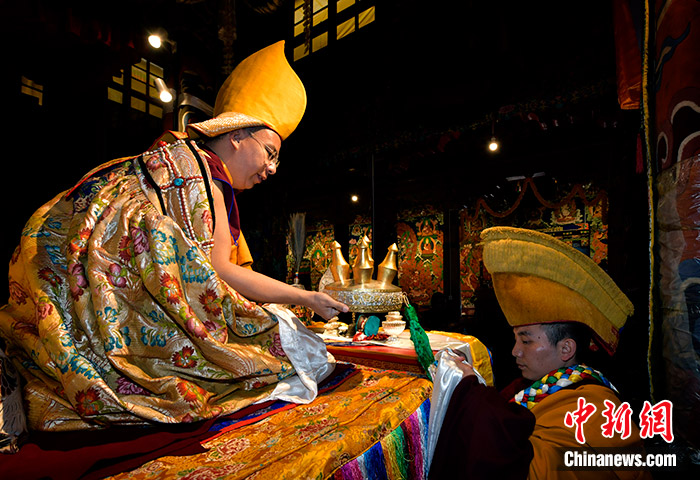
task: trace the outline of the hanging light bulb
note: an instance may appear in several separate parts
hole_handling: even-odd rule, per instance
[[[499,144],[495,136],[492,136],[490,141],[488,145],[488,149],[492,152],[496,152],[499,148]]]
[[[495,117],[492,121],[492,135],[489,143],[488,146],[489,151],[494,152],[496,152],[499,148],[499,143],[496,137],[495,136]]]

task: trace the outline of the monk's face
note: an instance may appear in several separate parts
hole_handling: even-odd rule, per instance
[[[236,132],[231,138],[234,154],[229,160],[225,162],[233,180],[232,186],[238,190],[248,189],[265,180],[271,175],[276,173],[278,153],[281,147],[281,139],[274,131],[267,129],[257,130],[251,134],[249,130],[245,129]]]
[[[545,331],[540,324],[536,324],[526,326],[514,327],[515,344],[511,353],[515,358],[517,366],[520,368],[523,377],[529,380],[535,381],[540,379],[551,371],[561,368],[567,363],[563,358],[561,344],[563,341],[556,345],[550,343]]]

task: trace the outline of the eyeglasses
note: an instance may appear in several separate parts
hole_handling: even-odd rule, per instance
[[[279,164],[279,152],[275,149],[264,143],[255,136],[253,132],[249,131],[250,137],[254,139],[266,152],[268,157],[266,168],[272,167],[277,168]]]

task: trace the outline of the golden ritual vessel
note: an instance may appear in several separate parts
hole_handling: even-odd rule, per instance
[[[372,279],[374,268],[374,262],[369,245],[369,239],[365,236],[359,245],[359,252],[352,267],[345,261],[340,250],[341,246],[337,241],[332,244],[333,252],[330,270],[333,276],[334,282],[325,286],[324,292],[348,306],[351,313],[382,313],[401,309],[403,301],[403,293],[401,288],[392,284],[398,271],[397,264],[398,249],[395,243],[389,247],[385,258],[378,267],[376,280]],[[352,278],[349,276],[352,269]]]

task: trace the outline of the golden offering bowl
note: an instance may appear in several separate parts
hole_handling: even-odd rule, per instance
[[[404,300],[404,294],[400,287],[391,284],[387,284],[374,280],[361,284],[344,284],[341,282],[335,282],[325,286],[323,291],[338,301],[344,303],[349,307],[349,311],[355,313],[380,313],[398,310],[402,307]]]

